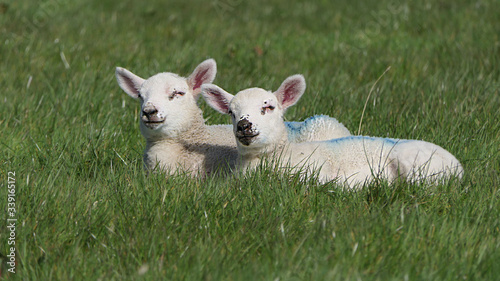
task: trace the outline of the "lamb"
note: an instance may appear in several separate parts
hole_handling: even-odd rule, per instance
[[[208,59],[199,64],[190,76],[185,78],[173,73],[166,72],[157,74],[146,80],[121,67],[116,68],[116,76],[119,86],[131,97],[141,102],[140,130],[146,141],[146,147],[144,153],[144,160],[145,168],[150,170],[159,169],[164,170],[171,174],[181,171],[186,172],[192,176],[202,176],[218,171],[225,173],[231,169],[236,161],[237,152],[231,125],[205,125],[201,110],[196,103],[201,91],[201,84],[210,83],[216,78],[216,62],[212,59]],[[319,116],[311,118],[304,122],[296,122],[290,123],[290,141],[337,137],[350,135],[349,131],[334,118],[326,116]],[[310,134],[310,128],[319,128],[320,134]]]
[[[298,143],[290,143],[287,139],[286,126],[283,122],[283,115],[286,109],[297,102],[305,91],[305,81],[303,75],[294,75],[286,79],[275,93],[259,88],[252,88],[241,91],[234,96],[214,84],[206,84],[202,86],[202,94],[210,106],[222,113],[231,115],[239,157],[237,165],[239,169],[246,170],[255,168],[264,157],[274,157],[279,166],[304,171],[319,170],[318,176],[321,183],[333,181],[350,188],[360,187],[376,178],[386,179],[391,182],[398,178],[404,178],[411,182],[419,182],[428,181],[434,184],[455,175],[462,176],[463,169],[459,161],[446,150],[434,144],[425,141],[378,138],[363,136],[351,136],[324,141],[317,141]]]

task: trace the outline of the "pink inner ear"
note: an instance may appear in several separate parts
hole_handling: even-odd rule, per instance
[[[293,81],[286,85],[286,86],[284,90],[282,103],[285,107],[294,103],[295,101],[296,96],[300,91],[300,81]]]
[[[226,101],[221,99],[216,99],[217,106],[219,107],[220,111],[227,113],[229,108],[229,107],[228,103],[224,102]]]
[[[126,77],[124,77],[123,76],[122,81],[124,81],[127,87],[130,91],[135,93],[136,94],[140,93],[139,92],[139,89],[137,88],[136,87],[132,80]]]
[[[210,104],[213,108],[222,113],[227,114],[229,110],[229,102],[230,102],[224,94],[218,90],[211,90],[207,89],[204,93],[205,100],[206,100],[208,104]]]
[[[204,70],[197,73],[194,79],[193,91],[194,90],[200,88],[203,83],[207,78],[205,76],[209,70],[207,69]]]

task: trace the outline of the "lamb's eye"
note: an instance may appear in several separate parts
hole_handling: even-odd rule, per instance
[[[170,99],[168,100],[171,100],[177,96],[181,96],[185,95],[185,92],[179,91],[175,91],[171,93],[168,98]]]
[[[270,105],[262,107],[261,112],[262,115],[264,115],[269,112],[273,111],[276,108],[273,106]]]
[[[232,111],[230,110],[228,110],[228,114],[233,118],[235,117]]]

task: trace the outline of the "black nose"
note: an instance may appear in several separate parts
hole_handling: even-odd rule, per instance
[[[143,111],[143,115],[144,115],[149,118],[150,117],[157,114],[158,113],[158,109],[157,111],[156,107],[152,106],[147,106],[145,107],[144,107]]]
[[[250,122],[246,119],[241,119],[237,124],[237,130],[238,132],[247,133],[251,133],[251,131],[252,123]]]

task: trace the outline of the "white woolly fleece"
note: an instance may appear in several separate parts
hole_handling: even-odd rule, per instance
[[[219,111],[231,115],[239,154],[238,166],[243,170],[255,168],[264,157],[279,157],[278,166],[309,171],[319,170],[320,181],[325,182],[334,180],[352,187],[360,185],[377,178],[382,178],[391,181],[400,177],[412,182],[425,181],[438,182],[452,175],[462,176],[463,169],[460,163],[452,154],[435,144],[416,140],[405,140],[352,136],[323,141],[309,141],[315,137],[323,135],[321,131],[316,133],[317,126],[324,127],[323,120],[313,118],[305,122],[302,129],[294,123],[284,124],[283,119],[284,111],[299,100],[305,88],[305,79],[300,75],[295,75],[286,79],[275,93],[258,88],[246,89],[233,96],[217,86],[209,84],[202,86],[202,94],[210,105]],[[301,132],[308,131],[299,138],[303,143],[291,143],[289,139],[296,132]],[[342,126],[330,120],[329,125],[336,132],[342,132]]]
[[[210,83],[215,79],[216,71],[216,62],[212,59],[208,59],[197,66],[191,75],[185,78],[173,73],[159,73],[146,80],[119,66],[116,70],[116,76],[118,84],[127,94],[141,102],[141,113],[140,130],[146,141],[144,156],[145,167],[150,170],[161,169],[171,174],[178,172],[186,172],[194,176],[202,176],[216,172],[227,173],[234,167],[237,157],[236,142],[233,134],[231,125],[220,125],[206,126],[201,111],[196,103],[204,83]],[[305,122],[294,122],[293,128],[289,129],[292,141],[327,138],[350,135],[349,131],[334,119],[326,116],[321,116]],[[310,124],[315,126],[314,132],[307,128]],[[322,130],[326,130],[321,134],[315,133]]]

